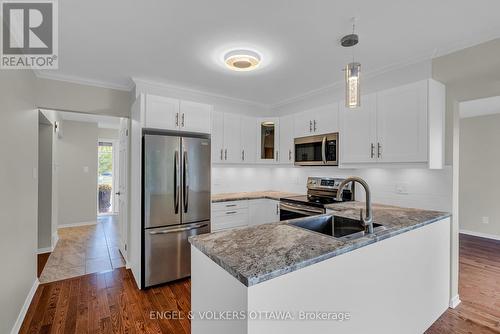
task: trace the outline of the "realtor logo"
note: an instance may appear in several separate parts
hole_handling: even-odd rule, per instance
[[[2,0],[1,5],[2,28],[1,57],[0,68],[5,69],[24,69],[28,68],[37,69],[58,69],[58,63],[57,2],[48,0],[40,1],[34,0],[27,2],[7,0]]]

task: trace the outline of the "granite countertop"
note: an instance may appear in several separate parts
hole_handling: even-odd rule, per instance
[[[385,225],[385,230],[353,240],[338,239],[289,225],[287,221],[252,226],[196,236],[189,238],[190,243],[248,287],[365,246],[432,223],[450,216],[450,214],[442,212],[374,204],[373,209],[374,222]],[[356,202],[346,202],[328,205],[328,209],[334,211],[334,215],[347,218],[359,219],[359,210],[364,207],[364,203]]]
[[[241,200],[262,199],[267,199],[280,200],[281,198],[301,195],[301,194],[286,192],[274,191],[271,190],[267,191],[245,192],[229,193],[213,194],[211,197],[212,203],[221,202]]]

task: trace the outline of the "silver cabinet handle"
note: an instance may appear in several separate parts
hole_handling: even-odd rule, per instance
[[[310,119],[309,124],[310,122],[309,127],[311,133],[312,131],[312,122]]]
[[[235,214],[238,212],[236,211],[228,211],[224,214]]]
[[[242,161],[246,160],[245,159],[245,152],[246,151],[242,150]]]
[[[227,149],[225,149],[224,152],[224,160],[227,160]]]
[[[375,155],[374,151],[375,147],[374,143],[371,143],[371,154],[370,154],[372,159],[373,159]]]
[[[220,154],[220,160],[223,160],[223,150],[221,147]]]
[[[188,231],[190,230],[202,228],[208,226],[208,224],[197,224],[199,225],[188,226],[190,227],[174,228],[167,229],[160,231],[150,231],[149,234],[151,235],[166,234],[179,232]]]
[[[381,158],[382,150],[382,145],[379,143],[377,143],[377,157],[380,158]]]
[[[325,135],[322,140],[322,160],[323,164],[326,164],[327,163],[326,156],[326,142],[327,138]]]
[[[279,215],[279,204],[276,204],[276,214]]]
[[[176,127],[179,126],[179,113],[176,113],[175,120],[175,125]]]
[[[293,160],[292,159],[292,153],[290,148],[289,150],[289,161]]]
[[[229,204],[224,206],[228,207],[235,207],[238,205],[236,204]]]
[[[186,126],[185,125],[185,115],[186,114],[182,113],[181,124],[182,127]]]
[[[317,129],[316,123],[317,124],[316,120],[314,120],[313,123],[314,124],[313,129],[315,133]]]
[[[179,195],[180,191],[179,178],[180,178],[179,171],[179,152],[175,150],[174,157],[174,206],[174,210],[175,214],[178,214],[179,202]]]

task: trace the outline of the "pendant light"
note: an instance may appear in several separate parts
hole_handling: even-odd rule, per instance
[[[354,48],[353,51],[352,62],[346,65],[345,70],[345,86],[346,84],[345,93],[345,106],[348,108],[355,108],[360,107],[361,103],[360,88],[360,76],[361,64],[354,61]],[[341,38],[341,45],[346,48],[349,47],[351,48],[358,44],[359,38],[357,34],[355,34],[355,18],[353,18],[353,29],[352,34],[347,35]]]

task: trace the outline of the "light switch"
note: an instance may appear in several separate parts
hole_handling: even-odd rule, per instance
[[[485,216],[483,216],[482,219],[482,223],[485,224],[489,224],[489,217]]]
[[[395,185],[395,192],[398,194],[408,194],[408,184],[404,183],[400,183]]]
[[[88,166],[84,166],[83,168],[83,172],[85,173],[89,173],[89,167]]]

